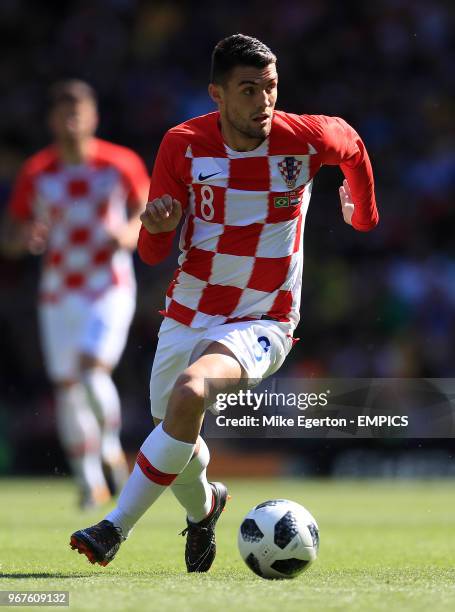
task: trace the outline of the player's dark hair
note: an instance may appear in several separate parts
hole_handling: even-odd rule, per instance
[[[96,105],[97,101],[97,96],[95,91],[89,83],[78,79],[67,79],[56,82],[49,88],[49,103],[52,108],[61,103],[68,102],[72,102],[83,99],[91,99]]]
[[[218,42],[213,51],[211,62],[210,82],[217,84],[223,84],[233,68],[239,65],[259,68],[263,68],[272,63],[276,63],[277,59],[273,52],[263,43],[255,38],[241,34],[234,34]]]

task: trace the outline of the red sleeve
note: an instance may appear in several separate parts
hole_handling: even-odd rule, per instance
[[[152,174],[148,199],[149,202],[166,194],[170,195],[181,203],[183,210],[188,204],[188,189],[184,179],[185,149],[172,132],[168,132],[162,140],[155,162]],[[151,235],[142,225],[138,241],[138,253],[142,260],[149,265],[154,265],[165,259],[170,253],[176,230]]]
[[[368,231],[378,224],[379,216],[376,204],[374,189],[374,181],[371,163],[363,141],[354,129],[345,121],[339,117],[317,116],[311,116],[313,126],[317,135],[314,145],[321,157],[322,164],[333,165],[339,165],[350,187],[355,207],[352,222],[353,227],[360,231]]]
[[[138,210],[143,210],[145,203],[144,199],[149,187],[149,176],[145,165],[141,158],[132,151],[128,151],[128,154],[123,156],[121,169],[123,178],[128,192],[128,204],[131,209]]]
[[[161,198],[165,193],[170,195],[181,203],[182,209],[186,208],[188,201],[188,188],[184,179],[185,165],[185,151],[184,144],[179,141],[178,137],[171,132],[168,132],[163,139],[160,146],[156,157],[152,174],[148,200],[151,201],[156,198]]]
[[[9,202],[8,207],[8,211],[12,218],[18,221],[25,221],[31,218],[33,213],[32,209],[34,194],[34,175],[31,171],[27,162],[22,168],[15,182]]]
[[[176,230],[154,234],[149,233],[144,226],[141,226],[137,246],[138,254],[143,262],[150,265],[155,265],[167,258],[171,251],[174,237],[176,233]]]

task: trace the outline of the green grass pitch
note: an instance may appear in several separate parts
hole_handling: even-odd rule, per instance
[[[104,511],[82,513],[74,506],[75,492],[69,479],[0,480],[0,590],[70,590],[70,610],[221,611],[324,611],[329,610],[370,611],[430,610],[434,612],[455,610],[455,486],[449,481],[422,482],[266,480],[228,481],[232,498],[217,527],[218,555],[210,574],[186,575],[183,557],[184,539],[177,534],[185,527],[183,512],[170,492],[166,492],[137,526],[112,563],[105,568],[93,566],[82,556],[71,550],[68,544],[70,532],[101,520]],[[305,505],[315,516],[320,525],[321,545],[319,558],[311,568],[295,580],[265,581],[252,574],[239,557],[236,544],[237,532],[241,519],[253,505],[274,497],[292,499]]]

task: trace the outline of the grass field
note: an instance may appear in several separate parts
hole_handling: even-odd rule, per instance
[[[166,492],[138,525],[109,567],[92,566],[68,547],[70,532],[101,520],[103,512],[80,513],[74,505],[75,493],[69,480],[62,479],[0,480],[0,590],[70,590],[70,610],[170,610],[203,612],[216,610],[267,611],[383,610],[388,612],[408,610],[455,611],[455,488],[452,482],[312,481],[282,480],[228,482],[233,497],[219,524],[217,535],[219,552],[211,573],[204,575],[185,574],[183,557],[184,539],[177,534],[184,528],[183,513],[170,492]],[[319,522],[321,538],[320,557],[311,568],[293,581],[265,581],[252,574],[239,558],[236,546],[237,530],[241,519],[252,506],[271,497],[290,498],[307,506]]]

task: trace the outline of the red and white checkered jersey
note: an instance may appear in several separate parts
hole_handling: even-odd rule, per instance
[[[303,257],[303,228],[311,193],[313,177],[323,164],[339,165],[349,182],[355,206],[352,224],[358,230],[367,231],[378,223],[371,164],[360,136],[343,119],[323,116],[297,115],[275,111],[270,134],[255,150],[244,152],[232,150],[223,142],[218,111],[190,120],[168,131],[161,144],[152,175],[149,201],[168,193],[181,202],[186,213],[181,232],[179,266],[167,291],[165,315],[192,327],[207,327],[237,320],[258,319],[265,315],[296,326],[299,318]],[[151,234],[142,226],[138,244],[139,255],[149,264],[157,263],[169,253],[174,232]]]
[[[109,239],[109,232],[114,231],[127,221],[129,208],[132,212],[144,207],[143,198],[149,184],[149,179],[144,163],[134,152],[126,148],[95,138],[91,142],[87,162],[77,165],[67,165],[61,161],[56,147],[52,145],[32,156],[24,165],[15,184],[9,206],[10,213],[16,220],[25,221],[31,219],[40,220],[49,226],[48,248],[44,257],[40,289],[40,299],[49,302],[57,302],[69,292],[80,292],[90,298],[96,298],[113,285],[125,285],[134,290],[135,284],[131,253],[125,250],[114,250]]]

